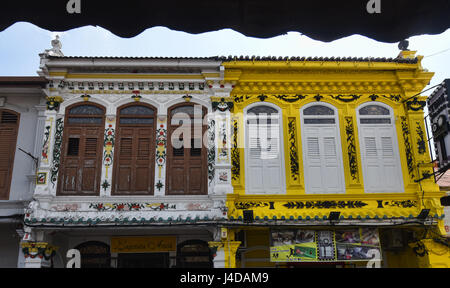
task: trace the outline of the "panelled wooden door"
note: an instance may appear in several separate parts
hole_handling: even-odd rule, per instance
[[[61,154],[60,174],[58,184],[57,195],[85,195],[90,196],[99,195],[101,171],[104,123],[104,108],[99,105],[93,104],[82,104],[74,107],[70,105],[67,110],[63,135],[63,146]]]
[[[116,140],[113,185],[112,195],[153,195],[154,191],[154,185],[155,133],[154,108],[143,104],[130,104],[123,107],[119,108],[118,114]]]
[[[13,111],[4,109],[0,109],[0,200],[8,200],[9,198],[13,169],[14,159],[19,125],[19,121],[20,115]]]
[[[207,150],[203,143],[203,136],[207,129],[207,125],[202,125],[201,121],[206,113],[206,108],[200,109],[201,116],[194,117],[193,104],[177,105],[169,109],[168,141],[167,150],[166,193],[169,195],[202,195],[207,194]],[[181,127],[179,122],[175,119],[177,112],[183,113],[189,117],[191,123],[186,129],[190,129],[190,133],[181,133],[177,136],[180,142],[176,144],[171,141],[173,133]],[[191,144],[185,148],[184,142]],[[198,127],[196,131],[195,125]],[[201,134],[196,132],[201,131]]]

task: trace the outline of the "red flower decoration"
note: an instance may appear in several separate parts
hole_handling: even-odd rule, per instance
[[[110,123],[109,125],[110,129],[112,126]]]
[[[112,132],[110,131],[109,130],[107,134],[109,135],[112,135]]]
[[[163,203],[161,203],[160,208],[161,210],[165,208],[163,207],[165,207]]]

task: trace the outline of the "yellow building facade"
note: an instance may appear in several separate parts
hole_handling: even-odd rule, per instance
[[[444,194],[430,176],[433,172],[424,121],[425,96],[419,95],[434,74],[421,67],[422,56],[415,56],[415,51],[401,51],[397,58],[258,58],[229,58],[223,62],[225,83],[231,83],[233,88],[229,97],[215,100],[231,104],[231,165],[233,193],[227,195],[228,224],[222,226],[222,241],[209,244],[225,254],[226,267],[302,267],[307,266],[356,267],[360,266],[389,267],[450,267],[450,249],[440,240],[445,234],[443,223],[443,209],[439,201]],[[377,241],[380,254],[375,264],[363,258],[339,255],[339,246],[333,246],[329,253],[334,254],[334,258],[320,257],[320,236],[330,232],[330,239],[343,247],[350,247],[337,237],[351,231],[360,231],[360,236],[370,229],[378,234]],[[251,153],[263,153],[262,143],[251,142],[254,131],[249,114],[251,110],[258,115],[258,109],[276,115],[266,127],[278,127],[280,142],[270,142],[269,146],[277,143],[280,159],[268,156],[265,161],[255,162]],[[316,247],[295,247],[288,256],[273,248],[275,235],[282,235],[287,231],[308,231],[315,236]],[[295,256],[306,252],[312,255],[310,259]],[[277,165],[267,159],[278,160]]]

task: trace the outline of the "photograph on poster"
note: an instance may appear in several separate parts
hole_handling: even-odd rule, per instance
[[[293,230],[272,230],[271,235],[272,239],[271,252],[270,256],[271,262],[310,262],[327,261],[331,262],[336,261],[365,261],[380,257],[381,253],[380,248],[380,243],[377,229],[369,228],[357,228],[353,229],[321,230],[305,230],[301,229]]]

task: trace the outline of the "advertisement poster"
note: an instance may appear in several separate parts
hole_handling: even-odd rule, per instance
[[[377,229],[369,228],[356,228],[352,229],[326,230],[307,230],[303,229],[281,230],[271,230],[271,239],[270,256],[271,262],[312,262],[329,261],[333,262],[358,261],[366,261],[372,259],[380,259],[381,252],[379,238]]]

